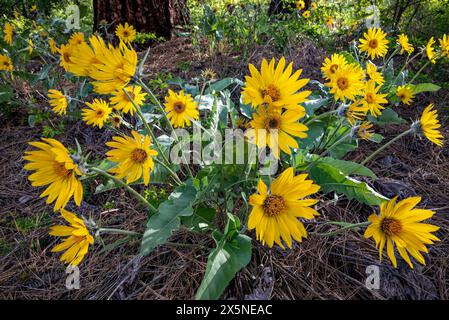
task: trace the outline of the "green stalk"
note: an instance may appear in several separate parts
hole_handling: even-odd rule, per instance
[[[413,82],[422,71],[427,67],[430,62],[430,60],[428,60],[418,71],[410,81],[410,83],[414,83]]]
[[[338,229],[337,230],[325,233],[312,233],[315,235],[321,237],[328,237],[336,235],[344,232],[348,230],[360,228],[367,226],[372,223],[368,221],[369,222],[364,222],[353,224],[349,224]]]
[[[99,235],[100,233],[119,234],[121,234],[131,236],[141,236],[141,233],[136,232],[132,231],[119,229],[113,228],[100,228],[98,231]]]
[[[139,193],[124,182],[121,180],[101,169],[94,167],[92,167],[89,169],[109,179],[111,179],[119,185],[123,187],[129,192],[146,205],[153,213],[157,213],[158,211],[152,204]]]
[[[327,116],[338,112],[338,109],[334,110],[333,110],[325,112],[314,117],[311,117],[306,120],[303,124],[306,125],[311,122],[322,119],[323,118],[327,117]]]

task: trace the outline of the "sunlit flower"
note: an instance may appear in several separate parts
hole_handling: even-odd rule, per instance
[[[29,55],[31,55],[33,51],[34,46],[33,42],[31,38],[29,38],[27,42],[28,42],[28,49]]]
[[[346,111],[346,118],[348,122],[353,127],[357,120],[361,121],[365,119],[366,116],[368,111],[369,111],[367,107],[363,105],[360,101],[356,101],[349,105],[349,106]]]
[[[67,99],[65,95],[61,92],[59,90],[51,89],[48,92],[48,96],[50,105],[53,107],[52,110],[60,115],[65,115],[67,110]]]
[[[4,26],[3,33],[4,31],[4,39],[7,44],[12,45],[13,40],[14,26],[8,22],[6,22]]]
[[[209,81],[213,81],[217,79],[217,75],[215,71],[214,70],[210,68],[207,68],[201,71],[201,77],[206,80]]]
[[[374,135],[374,131],[373,131],[370,129],[374,126],[369,122],[364,122],[359,126],[357,130],[357,134],[361,139],[366,140],[370,140]]]
[[[339,67],[347,66],[347,62],[344,56],[340,54],[336,53],[329,58],[325,58],[325,59],[321,68],[321,70],[324,74],[324,78],[328,80],[333,76]]]
[[[361,101],[364,106],[368,108],[370,112],[374,117],[378,117],[382,112],[381,112],[385,107],[381,105],[388,103],[386,98],[387,94],[382,94],[378,93],[380,86],[376,87],[376,83],[372,80],[368,80],[366,84],[365,88],[363,92],[363,98]]]
[[[449,58],[449,35],[448,37],[445,33],[443,36],[443,38],[439,39],[439,41],[441,48],[441,53],[444,58],[444,56],[448,58]]]
[[[305,7],[305,2],[303,0],[299,0],[296,2],[296,6],[298,10],[303,10]]]
[[[50,50],[51,53],[54,54],[58,52],[58,48],[56,42],[53,38],[49,38],[48,42]]]
[[[370,56],[372,60],[377,57],[384,57],[388,50],[388,46],[386,45],[390,42],[386,38],[387,34],[380,29],[374,28],[369,28],[368,31],[364,33],[364,39],[359,39],[360,43],[359,48],[361,52],[367,52],[368,56]]]
[[[28,162],[24,167],[25,170],[36,171],[28,177],[34,187],[48,186],[44,192],[39,196],[42,197],[48,196],[46,203],[49,204],[55,201],[54,209],[55,211],[65,207],[72,195],[76,204],[80,205],[83,195],[83,188],[81,183],[77,177],[82,175],[77,164],[74,163],[68,151],[58,140],[43,138],[41,142],[30,142],[29,144],[40,150],[26,151],[24,158]]]
[[[308,19],[310,16],[310,12],[311,11],[307,10],[303,12],[302,15],[304,18]]]
[[[63,70],[69,71],[71,64],[71,59],[74,49],[74,47],[70,45],[66,44],[62,44],[58,50],[59,55],[60,53],[60,63],[59,65],[65,69]]]
[[[136,108],[132,102],[128,97],[128,94],[130,97],[138,107],[142,106],[145,102],[146,94],[145,92],[141,92],[142,88],[139,86],[132,85],[125,88],[121,90],[116,91],[113,95],[110,100],[111,104],[115,109],[123,112],[124,113],[130,113],[132,116],[136,110]],[[126,90],[127,94],[122,90]]]
[[[133,26],[132,26],[127,23],[126,22],[124,26],[121,24],[118,25],[115,32],[117,36],[118,36],[120,40],[126,43],[129,43],[134,41],[136,37],[136,31]]]
[[[433,109],[433,104],[426,107],[422,114],[420,121],[420,125],[422,132],[426,138],[435,144],[441,147],[443,146],[443,140],[442,142],[443,136],[439,129],[441,126],[439,122],[438,117],[437,111]]]
[[[87,229],[83,220],[79,218],[74,214],[61,208],[61,215],[71,226],[61,225],[55,225],[50,227],[49,235],[61,237],[66,237],[63,242],[53,247],[52,252],[58,252],[66,250],[66,252],[61,256],[60,260],[73,266],[77,266],[81,262],[88,251],[89,245],[93,245],[94,240]]]
[[[32,5],[31,10],[30,8],[31,12],[33,12],[37,11],[37,5]]]
[[[68,42],[70,44],[68,45],[76,46],[81,44],[85,42],[84,38],[84,34],[81,32],[77,32],[72,34]]]
[[[126,178],[126,183],[131,183],[137,180],[143,176],[144,185],[148,185],[150,178],[150,173],[154,167],[153,157],[157,156],[158,152],[150,148],[151,140],[149,136],[141,137],[136,131],[132,131],[132,137],[126,136],[114,136],[111,141],[105,144],[113,149],[106,153],[108,160],[118,164],[116,167],[109,170],[110,172],[115,174],[118,179]]]
[[[413,53],[414,49],[413,44],[412,46],[409,42],[408,36],[404,34],[402,34],[398,36],[397,42],[401,47],[401,52],[399,53],[404,54],[402,53],[406,52],[409,54]]]
[[[13,64],[11,60],[8,56],[1,54],[0,55],[0,71],[4,70],[12,72],[13,70]]]
[[[405,86],[400,86],[397,88],[396,95],[400,98],[401,102],[407,105],[409,105],[412,103],[414,96],[414,89],[412,85],[403,85]]]
[[[431,63],[435,64],[436,60],[436,55],[435,50],[433,46],[435,43],[434,37],[431,37],[428,42],[426,46],[426,54],[428,58]]]
[[[432,217],[435,213],[434,211],[425,209],[416,209],[415,206],[421,201],[421,197],[410,197],[398,202],[396,197],[381,204],[379,215],[374,214],[370,215],[368,219],[371,223],[367,228],[364,235],[367,238],[373,238],[379,251],[379,257],[381,261],[383,250],[386,243],[387,253],[389,258],[396,269],[397,263],[394,247],[396,248],[400,255],[408,264],[413,269],[413,264],[410,259],[409,254],[417,260],[421,264],[425,265],[425,261],[421,252],[428,252],[426,246],[440,240],[432,233],[437,231],[440,227],[420,222]]]
[[[346,98],[350,100],[355,100],[355,96],[360,94],[364,87],[364,71],[358,66],[354,64],[348,64],[338,68],[330,79],[330,82],[325,84],[331,88],[330,93],[334,94],[335,100],[343,100]]]
[[[290,109],[283,112],[276,110],[265,110],[265,108],[259,108],[257,113],[253,113],[253,119],[250,123],[251,128],[245,133],[250,143],[256,144],[259,148],[268,147],[272,150],[275,157],[279,159],[280,150],[290,155],[292,147],[294,149],[299,148],[297,141],[292,137],[306,138],[308,127],[297,121],[304,116],[304,112],[301,110]]]
[[[334,22],[333,18],[331,16],[327,16],[325,19],[325,23],[327,27],[332,27],[332,26]]]
[[[379,72],[377,70],[377,66],[370,62],[367,62],[366,67],[366,72],[369,78],[375,82],[377,84],[381,86],[383,85],[385,81],[383,75]]]
[[[263,105],[267,103],[277,108],[296,109],[300,109],[304,110],[300,103],[307,101],[307,97],[311,94],[311,91],[305,91],[297,92],[308,83],[309,79],[299,79],[303,70],[299,70],[292,74],[293,64],[291,63],[286,67],[285,57],[281,57],[275,69],[275,60],[273,59],[268,63],[266,59],[262,59],[261,69],[260,73],[251,63],[249,66],[251,76],[245,76],[245,86],[242,93],[243,103],[250,104],[255,108]]]
[[[109,118],[110,123],[116,128],[119,128],[121,125],[123,121],[122,117],[118,114],[116,113],[112,113]]]
[[[191,125],[191,119],[195,120],[199,118],[198,104],[195,102],[190,94],[184,94],[184,91],[180,91],[178,94],[169,89],[169,95],[165,97],[165,111],[171,123],[175,128],[180,127],[187,127]]]
[[[94,99],[92,103],[86,102],[86,105],[90,108],[82,108],[82,115],[83,119],[88,125],[97,126],[101,129],[103,126],[105,121],[107,121],[112,110],[107,102],[102,99]]]
[[[311,3],[311,8],[312,10],[316,10],[317,8],[317,4],[314,2]]]
[[[290,167],[271,183],[270,192],[262,180],[259,180],[256,193],[250,196],[249,202],[253,207],[249,216],[248,225],[249,230],[255,229],[257,239],[271,248],[275,243],[284,249],[284,244],[291,249],[293,239],[300,242],[307,237],[307,233],[303,224],[299,219],[312,219],[319,214],[317,211],[310,207],[317,203],[317,199],[303,199],[306,197],[316,193],[320,187],[311,180],[307,180],[307,174],[302,174],[294,176],[294,169]]]
[[[90,46],[85,42],[75,46],[71,46],[70,63],[68,63],[68,71],[78,76],[89,76],[92,69],[95,65],[100,64],[103,58],[105,52],[108,50],[102,39],[98,36],[92,36],[89,38]]]

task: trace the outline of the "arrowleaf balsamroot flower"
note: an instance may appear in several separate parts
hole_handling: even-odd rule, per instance
[[[119,24],[116,29],[115,33],[120,40],[126,43],[129,43],[134,41],[136,37],[136,31],[133,26],[129,25],[126,21],[125,25]]]
[[[427,57],[431,63],[435,64],[436,62],[436,55],[434,47],[435,42],[434,37],[431,37],[428,42],[426,46],[426,53]]]
[[[262,60],[260,73],[252,64],[248,64],[251,76],[245,76],[245,85],[242,94],[244,104],[250,104],[255,108],[267,103],[279,109],[283,108],[290,109],[305,109],[299,104],[305,101],[312,91],[305,91],[297,92],[308,83],[309,79],[299,79],[303,70],[299,70],[292,74],[293,66],[291,62],[285,69],[286,63],[284,56],[279,61],[276,67],[274,58],[269,62],[265,59]]]
[[[81,32],[77,32],[72,34],[68,42],[69,44],[70,45],[75,46],[75,47],[83,43],[85,43],[84,35],[85,34]]]
[[[4,31],[4,40],[7,44],[12,45],[13,40],[14,26],[8,22],[6,22],[4,26],[3,33]]]
[[[359,39],[360,43],[359,48],[361,52],[367,52],[368,56],[372,59],[379,57],[383,57],[387,54],[388,50],[388,46],[387,46],[389,42],[386,38],[386,33],[380,29],[374,28],[369,28],[367,32],[364,33],[364,39]]]
[[[382,86],[383,85],[385,81],[383,76],[382,73],[378,72],[377,70],[377,66],[370,62],[369,61],[366,65],[366,72],[369,78],[370,79],[380,86]]]
[[[112,106],[117,110],[134,115],[136,108],[125,92],[121,88],[121,90],[116,91],[113,95],[110,100]],[[126,91],[130,97],[139,108],[141,106],[145,103],[146,93],[142,92],[142,87],[133,85],[125,88]]]
[[[59,55],[60,53],[60,63],[59,65],[64,68],[64,70],[72,72],[70,70],[71,63],[72,63],[71,59],[74,51],[74,46],[67,44],[63,44],[63,46],[62,44],[58,50]]]
[[[53,38],[49,38],[48,42],[50,50],[51,53],[54,54],[58,52],[58,48],[56,42]]]
[[[383,202],[380,207],[380,215],[371,214],[368,219],[371,223],[367,228],[364,235],[367,239],[373,237],[379,252],[379,257],[382,261],[382,253],[386,244],[387,254],[396,269],[397,262],[394,250],[395,245],[400,255],[408,264],[413,269],[413,264],[409,256],[410,255],[416,259],[421,264],[425,265],[425,261],[421,252],[428,252],[426,246],[440,240],[431,233],[437,231],[440,227],[420,222],[432,217],[436,212],[424,209],[416,209],[415,206],[421,201],[421,197],[410,197],[396,203],[397,197],[387,201]]]
[[[369,109],[370,113],[375,117],[377,117],[381,114],[381,110],[385,108],[381,105],[389,102],[386,99],[387,94],[380,94],[378,93],[380,86],[376,87],[375,83],[372,79],[366,82],[366,86],[363,94],[363,98],[361,101],[364,106]]]
[[[110,108],[109,103],[102,99],[94,99],[92,103],[86,102],[86,105],[90,108],[82,108],[82,115],[83,119],[88,125],[97,126],[101,129],[103,126],[105,121],[107,121],[112,111],[112,108]]]
[[[290,167],[271,183],[271,189],[270,193],[263,180],[259,180],[256,193],[250,196],[249,202],[253,207],[249,216],[248,223],[248,230],[255,229],[257,239],[270,247],[275,243],[284,249],[283,241],[290,249],[292,246],[292,239],[301,242],[303,237],[307,237],[307,233],[302,223],[297,218],[312,219],[319,214],[314,209],[309,207],[317,203],[317,199],[303,199],[306,197],[317,192],[320,187],[311,180],[307,180],[307,174],[302,174],[294,176],[294,169]]]
[[[190,94],[186,94],[181,90],[178,94],[169,89],[169,95],[165,97],[165,111],[170,121],[174,128],[181,127],[187,127],[191,125],[191,119],[195,120],[199,118],[198,104],[195,102]]]
[[[349,105],[349,106],[346,111],[346,118],[348,122],[353,127],[357,120],[364,120],[368,112],[368,108],[361,103],[360,101],[356,101]]]
[[[305,2],[303,0],[299,0],[296,2],[296,6],[298,10],[303,10],[305,7]]]
[[[83,220],[79,218],[74,214],[61,208],[61,215],[71,226],[61,225],[57,225],[50,227],[50,235],[61,237],[66,237],[63,242],[53,247],[52,252],[58,252],[66,250],[66,252],[61,256],[60,260],[73,266],[77,266],[81,262],[88,251],[89,245],[93,245],[94,240],[87,229]]]
[[[11,60],[8,56],[1,54],[0,55],[0,71],[4,70],[12,72],[13,70],[13,65]]]
[[[148,185],[150,178],[150,173],[154,167],[153,157],[157,156],[158,152],[156,150],[150,149],[151,141],[150,136],[141,137],[136,131],[132,131],[132,137],[126,136],[114,136],[111,141],[105,144],[113,149],[106,153],[108,160],[119,164],[114,168],[110,169],[110,172],[115,174],[118,179],[126,178],[126,183],[131,183],[143,176],[144,185]]]
[[[365,140],[369,140],[374,136],[374,132],[370,129],[374,126],[369,122],[364,122],[359,126],[357,130],[357,134],[361,139]]]
[[[278,109],[265,110],[265,108],[259,108],[257,113],[253,113],[253,119],[250,123],[251,128],[245,134],[249,142],[255,144],[260,148],[267,147],[267,146],[272,150],[275,157],[279,159],[280,150],[290,155],[291,153],[291,148],[299,148],[297,141],[292,137],[306,138],[308,127],[297,121],[304,116],[304,112],[301,110],[290,109],[281,113]]]
[[[400,86],[397,88],[396,95],[400,98],[401,102],[407,105],[409,105],[413,102],[414,94],[414,89],[412,85],[403,85],[405,86]]]
[[[336,53],[329,58],[326,58],[323,63],[321,70],[323,72],[324,76],[325,79],[328,80],[334,75],[338,68],[342,67],[347,65],[347,62],[344,56],[340,54]]]
[[[49,139],[43,138],[41,142],[30,142],[29,144],[38,149],[33,151],[26,151],[23,158],[29,162],[23,167],[26,170],[36,171],[28,177],[34,187],[39,187],[48,185],[47,189],[41,194],[41,197],[48,196],[46,203],[49,204],[55,201],[54,210],[56,211],[65,207],[72,195],[76,204],[80,205],[83,194],[83,188],[81,183],[77,177],[82,175],[77,164],[75,164],[66,148],[58,141],[54,139]]]
[[[326,83],[327,86],[331,88],[330,93],[334,94],[335,100],[341,100],[348,99],[353,101],[355,100],[355,96],[360,94],[364,87],[364,72],[358,65],[352,64],[348,64],[338,68],[330,79],[330,82]]]
[[[54,108],[51,109],[56,113],[60,115],[64,115],[66,114],[67,106],[67,99],[65,95],[61,92],[59,90],[51,89],[48,91],[48,95],[50,105]]]
[[[438,117],[437,111],[433,109],[433,104],[426,107],[421,116],[420,123],[421,130],[424,135],[428,140],[441,147],[443,146],[443,140],[442,142],[443,136],[439,129],[441,126],[439,122]]]
[[[401,50],[400,53],[402,54],[405,52],[410,55],[410,54],[414,52],[414,47],[410,43],[407,35],[403,34],[402,34],[398,36],[397,43],[401,46]]]
[[[445,34],[443,36],[439,41],[441,48],[441,53],[444,58],[444,56],[448,58],[449,58],[449,36]]]

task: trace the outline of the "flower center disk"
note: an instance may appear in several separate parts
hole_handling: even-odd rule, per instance
[[[273,102],[280,100],[281,96],[280,91],[273,85],[271,84],[267,86],[266,89],[262,90],[261,93],[265,100],[265,97],[269,96]]]
[[[384,233],[388,236],[398,235],[401,231],[402,230],[402,226],[401,222],[395,219],[391,218],[384,218],[381,224],[381,228]]]
[[[348,79],[343,77],[342,77],[337,80],[337,84],[340,89],[343,90],[347,89],[349,86]]]
[[[378,47],[378,43],[377,39],[373,39],[369,41],[369,44],[368,44],[370,48],[375,49]]]
[[[138,148],[131,152],[131,158],[134,162],[143,163],[148,157],[148,155],[146,151],[142,149]]]
[[[276,195],[269,195],[265,200],[263,204],[263,209],[265,214],[269,216],[274,216],[279,215],[282,211],[286,209],[287,206],[283,197]]]
[[[181,102],[176,102],[175,104],[174,102],[173,108],[175,112],[180,113],[184,112],[185,108],[185,104]]]

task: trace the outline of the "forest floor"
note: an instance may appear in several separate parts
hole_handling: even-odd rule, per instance
[[[419,195],[423,197],[422,205],[437,211],[433,221],[441,227],[437,234],[441,241],[429,248],[428,264],[424,267],[418,265],[412,270],[402,261],[395,270],[387,260],[380,264],[373,241],[364,240],[362,231],[353,231],[336,238],[320,238],[313,235],[290,250],[270,249],[253,240],[253,257],[249,265],[237,275],[223,295],[225,299],[449,299],[449,153],[448,147],[436,148],[427,141],[407,136],[387,149],[372,162],[370,167],[380,179],[365,181],[387,197]],[[48,235],[48,227],[57,215],[39,196],[41,190],[31,187],[27,179],[27,173],[23,168],[23,152],[29,148],[26,142],[40,138],[43,129],[38,125],[32,128],[27,125],[27,114],[25,110],[22,116],[2,124],[0,132],[0,299],[193,299],[205,269],[208,251],[203,248],[214,246],[210,237],[179,231],[172,237],[171,242],[193,243],[193,247],[160,246],[145,258],[138,257],[139,245],[137,239],[119,247],[105,248],[98,246],[91,250],[80,267],[80,289],[68,291],[65,286],[65,267],[51,250],[58,240]],[[247,60],[257,65],[263,57],[281,56],[273,47],[258,47],[245,59],[233,52],[207,57],[198,55],[188,39],[176,38],[151,49],[145,72],[153,75],[169,72],[186,80],[196,76],[205,68],[213,68],[220,78],[231,76],[242,79],[247,72]],[[147,215],[129,195],[119,190],[93,195],[98,180],[90,185],[91,191],[77,212],[102,221],[104,225],[131,230],[144,231]],[[339,200],[322,196],[318,205],[320,215],[316,223],[317,232],[327,231],[319,222],[330,219],[357,222],[365,221],[372,212],[370,208],[353,201]],[[73,136],[94,155],[105,155],[105,143],[111,136],[106,131],[96,130],[75,121],[56,138],[73,147]],[[326,52],[305,41],[299,50],[291,50],[285,58],[294,62],[295,68],[303,68],[303,78],[320,79],[320,67]],[[380,266],[381,290],[368,290],[365,286],[367,265]],[[398,108],[401,116],[413,120],[431,101],[424,97],[411,108]],[[363,141],[361,147],[345,158],[360,161],[376,147]],[[393,126],[387,130],[378,129],[387,139],[402,131],[402,126]],[[441,90],[432,96],[432,102],[447,101],[448,92]],[[20,92],[25,95],[36,95],[36,89],[23,85]],[[448,121],[446,116],[443,121],[445,139],[449,138]],[[110,244],[122,237],[110,235],[104,240]]]

